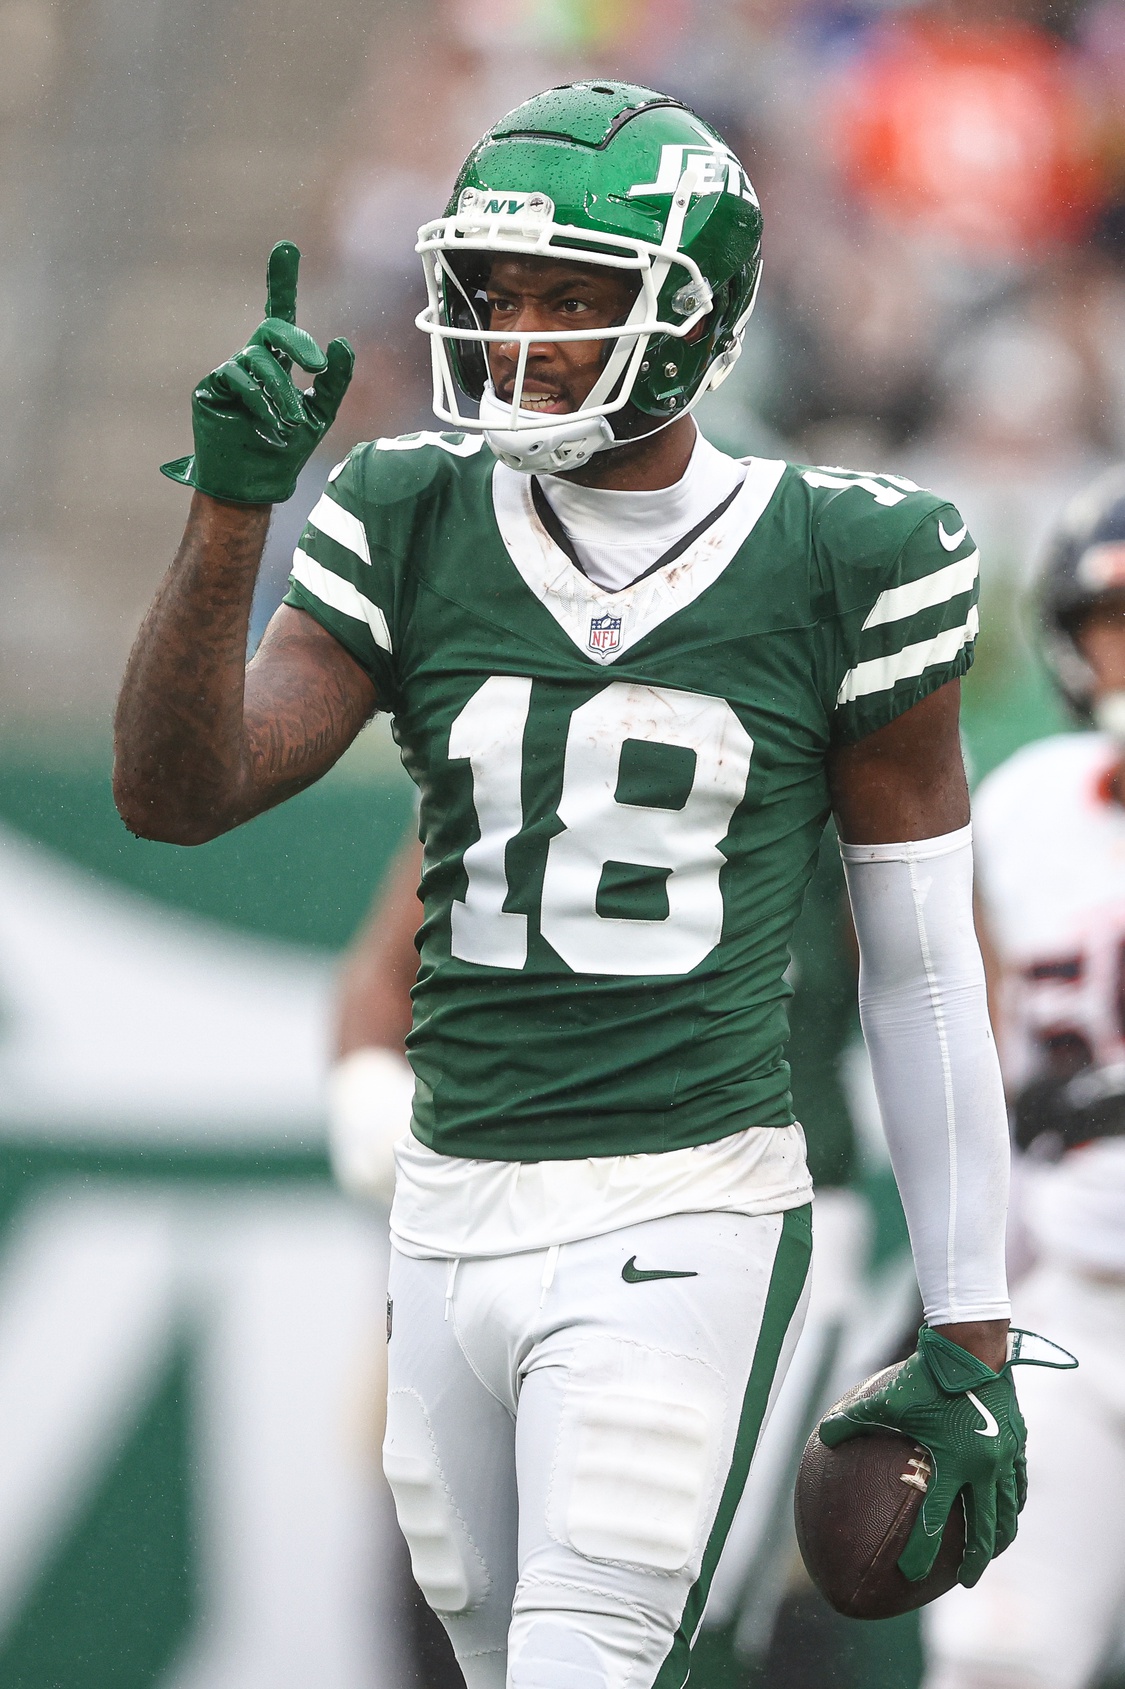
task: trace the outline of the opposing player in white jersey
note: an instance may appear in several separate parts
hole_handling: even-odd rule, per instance
[[[956,1590],[928,1612],[929,1689],[1078,1689],[1092,1683],[1121,1634],[1125,1617],[1125,471],[1117,469],[1070,505],[1044,559],[1040,604],[1047,654],[1060,689],[1087,727],[1024,747],[983,782],[974,800],[978,893],[1004,1070],[1022,1161],[1018,1186],[1016,1247],[1035,1261],[1012,1295],[1016,1319],[1042,1323],[1081,1360],[1081,1369],[1064,1390],[1049,1373],[1029,1372],[1020,1391],[1028,1424],[1032,1495],[1017,1542],[972,1591]]]

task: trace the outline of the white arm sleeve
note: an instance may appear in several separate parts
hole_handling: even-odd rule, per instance
[[[1005,1275],[1005,1229],[1010,1162],[1006,1109],[997,1054],[988,1016],[983,965],[973,923],[971,827],[938,838],[901,844],[841,845],[860,951],[860,1013],[892,1164],[905,1211],[926,1321],[931,1324],[1007,1317],[1010,1310]]]

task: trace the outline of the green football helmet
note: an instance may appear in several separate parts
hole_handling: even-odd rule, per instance
[[[761,213],[756,195],[740,162],[717,133],[677,100],[636,85],[594,81],[559,87],[528,100],[494,125],[464,162],[445,215],[421,227],[418,240],[429,300],[415,321],[431,338],[435,414],[456,429],[481,431],[498,457],[515,469],[552,473],[581,466],[595,453],[656,432],[686,413],[725,377],[738,357],[760,278]],[[492,258],[500,253],[578,261],[636,273],[637,295],[624,320],[611,327],[546,333],[488,329],[481,305]],[[602,372],[579,410],[551,418],[521,406],[530,344],[594,339],[605,341]],[[519,344],[512,400],[498,400],[489,377],[487,343]],[[462,410],[461,394],[477,402],[478,414]]]

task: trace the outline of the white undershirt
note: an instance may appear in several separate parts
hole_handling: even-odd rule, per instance
[[[683,477],[671,486],[651,491],[613,491],[582,486],[554,475],[538,477],[539,485],[566,532],[587,575],[602,588],[617,592],[630,584],[718,507],[745,479],[746,465],[719,451],[697,432],[693,453]]]
[[[438,1154],[407,1132],[394,1145],[396,1173],[389,1230],[399,1252],[414,1257],[466,1258],[509,1254],[561,1245],[678,1213],[719,1211],[751,1215],[777,1213],[809,1202],[813,1198],[802,1127],[750,1127],[717,1141],[678,1150],[555,1161],[526,1162],[474,1160]]]

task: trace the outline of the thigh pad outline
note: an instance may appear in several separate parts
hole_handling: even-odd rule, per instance
[[[720,1374],[705,1361],[622,1341],[583,1344],[568,1380],[548,1506],[550,1533],[587,1559],[619,1563],[677,1574],[701,1561],[718,1473],[727,1395]]]
[[[398,1521],[409,1548],[413,1575],[429,1605],[438,1613],[466,1613],[479,1605],[489,1593],[491,1581],[486,1565],[451,1497],[438,1457],[430,1421],[421,1397],[413,1389],[394,1389],[388,1394],[386,1434],[383,1449],[383,1468],[394,1499]]]

